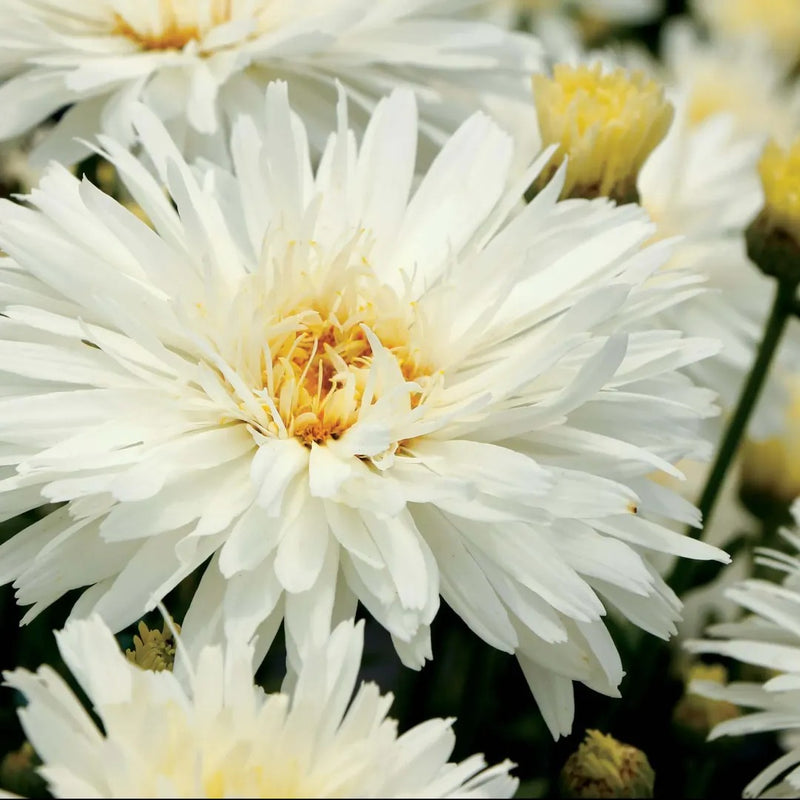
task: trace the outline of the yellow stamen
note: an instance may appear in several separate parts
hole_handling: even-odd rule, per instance
[[[563,159],[568,156],[567,175],[562,197],[611,197],[619,202],[628,202],[637,200],[636,183],[640,169],[651,152],[665,136],[673,117],[673,109],[664,96],[663,88],[640,72],[628,72],[620,68],[606,74],[600,64],[574,66],[555,65],[552,79],[541,74],[533,77],[534,98],[544,147],[556,143],[559,148],[549,166],[536,183],[539,189],[547,182]]]
[[[331,307],[317,303],[291,312],[284,317],[295,325],[276,325],[264,351],[262,370],[263,386],[271,401],[263,406],[273,420],[272,433],[280,433],[282,428],[307,446],[337,439],[357,421],[362,404],[378,398],[365,398],[370,370],[374,355],[363,326],[373,331],[393,357],[400,375],[408,382],[415,382],[424,388],[430,381],[430,371],[423,366],[417,353],[412,350],[408,340],[406,321],[379,314],[371,304],[364,302],[349,303],[340,295]],[[411,406],[418,404],[424,396],[424,390],[409,393]]]

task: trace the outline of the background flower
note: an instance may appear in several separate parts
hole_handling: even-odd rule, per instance
[[[727,598],[735,601],[749,614],[744,620],[711,626],[707,632],[719,640],[688,641],[685,646],[692,652],[719,654],[770,672],[771,676],[760,681],[737,681],[725,686],[711,682],[699,681],[692,685],[694,692],[710,698],[724,700],[757,710],[740,718],[721,723],[710,733],[710,738],[777,730],[792,735],[800,724],[800,562],[795,554],[790,555],[776,550],[762,549],[756,562],[785,572],[783,583],[751,578],[725,591]],[[786,789],[795,795],[800,791],[800,747],[790,739],[787,743],[789,752],[762,771],[744,790],[744,797],[792,795],[764,791],[783,775],[783,783],[776,788],[779,792]],[[797,532],[784,531],[784,535],[796,551],[800,546]],[[800,503],[795,503],[792,510],[796,524],[800,519]]]
[[[61,109],[69,107],[51,136],[37,150],[38,157],[73,161],[87,156],[85,141],[101,130],[129,143],[133,137],[129,116],[130,105],[141,100],[165,121],[184,152],[224,160],[231,119],[257,105],[268,82],[280,77],[291,82],[294,101],[308,128],[312,145],[321,150],[328,132],[330,114],[336,102],[336,79],[348,87],[355,107],[354,124],[365,121],[378,98],[400,84],[416,90],[426,122],[424,131],[438,140],[471,113],[485,94],[525,100],[528,74],[539,64],[539,44],[531,37],[509,33],[488,24],[450,18],[448,0],[311,0],[301,3],[266,0],[95,0],[77,6],[43,0],[5,0],[0,9],[0,74],[8,78],[0,89],[0,103],[7,110],[0,121],[0,140],[17,135]]]

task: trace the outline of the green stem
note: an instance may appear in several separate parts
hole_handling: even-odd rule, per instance
[[[708,527],[726,475],[746,431],[747,425],[769,372],[770,366],[789,318],[795,313],[797,280],[778,282],[771,312],[753,367],[743,389],[733,415],[730,421],[710,474],[698,504],[702,517],[704,529]],[[695,585],[704,584],[714,576],[721,565],[712,562],[700,562],[680,560],[667,583],[679,595]],[[701,529],[689,528],[686,535],[699,539]]]

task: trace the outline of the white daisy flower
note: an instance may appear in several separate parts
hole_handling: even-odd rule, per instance
[[[557,203],[564,171],[525,208],[519,198],[551,155],[549,150],[522,175],[509,174],[513,141],[482,113],[472,117],[452,136],[412,194],[417,125],[413,94],[401,90],[380,103],[358,147],[343,102],[338,125],[314,174],[303,126],[290,112],[285,84],[272,84],[267,94],[266,123],[242,116],[231,139],[234,173],[201,165],[193,172],[156,118],[141,106],[137,123],[142,147],[174,200],[122,144],[103,138],[102,145],[155,230],[89,184],[54,164],[25,207],[7,202],[0,207],[2,326],[0,428],[5,477],[0,483],[0,510],[6,518],[50,500],[67,504],[0,547],[0,582],[14,581],[28,620],[69,589],[88,585],[73,614],[99,613],[116,630],[133,621],[212,555],[183,626],[191,648],[222,635],[258,636],[261,653],[283,618],[292,662],[361,602],[391,633],[404,663],[418,668],[432,654],[428,628],[442,596],[488,644],[516,655],[555,735],[571,728],[573,679],[614,696],[623,672],[602,619],[608,602],[645,630],[667,638],[681,605],[647,562],[648,551],[726,560],[719,550],[667,530],[662,520],[698,523],[695,509],[645,477],[657,468],[679,476],[672,461],[709,454],[696,432],[701,416],[712,413],[709,394],[677,371],[716,350],[715,343],[644,326],[642,322],[685,295],[682,279],[646,283],[668,254],[667,244],[641,249],[654,230],[639,207],[581,200]]]
[[[711,626],[707,632],[718,640],[687,641],[686,646],[693,653],[714,653],[779,673],[764,682],[733,682],[726,686],[711,682],[696,682],[689,688],[696,693],[714,699],[725,700],[756,711],[739,718],[721,723],[712,730],[710,738],[767,731],[784,732],[786,744],[800,725],[800,557],[768,549],[760,549],[755,562],[785,572],[783,583],[750,578],[725,591],[726,596],[750,614],[744,620]],[[800,746],[795,739],[788,752],[760,773],[744,790],[744,796],[798,796],[800,792]],[[784,530],[783,534],[793,547],[800,550],[800,536],[797,531]],[[796,524],[800,524],[800,501],[791,508]],[[772,789],[767,788],[782,776],[782,780]],[[779,794],[789,788],[793,794]]]
[[[102,130],[125,142],[133,136],[128,115],[132,104],[141,100],[166,122],[184,152],[224,160],[231,118],[258,105],[268,82],[280,77],[291,82],[295,106],[306,121],[312,145],[322,148],[336,98],[335,79],[346,85],[364,120],[378,98],[396,86],[409,86],[417,92],[428,134],[440,140],[442,127],[450,132],[480,104],[482,95],[508,95],[526,103],[529,73],[539,65],[539,45],[532,37],[509,33],[486,23],[451,18],[451,0],[307,0],[299,4],[275,0],[83,0],[79,4],[48,0],[5,0],[0,7],[0,74],[7,79],[0,89],[0,102],[6,110],[0,121],[0,140],[18,135],[62,108],[70,107],[54,131],[34,155],[41,159],[78,160],[89,152],[83,141]]]
[[[61,677],[47,665],[34,674],[23,669],[3,673],[7,685],[23,693],[28,704],[18,711],[26,735],[44,764],[38,769],[54,797],[118,798],[127,797],[437,797],[511,798],[519,782],[507,774],[513,764],[507,761],[488,769],[481,754],[457,764],[447,762],[455,743],[451,719],[430,719],[398,736],[396,721],[387,717],[393,695],[382,695],[375,683],[361,683],[354,695],[363,644],[363,624],[341,623],[324,647],[310,653],[291,692],[268,694],[252,682],[252,648],[236,642],[203,649],[195,663],[178,672],[144,670],[126,659],[109,629],[97,618],[69,623],[56,636],[61,656],[88,698],[102,730]]]

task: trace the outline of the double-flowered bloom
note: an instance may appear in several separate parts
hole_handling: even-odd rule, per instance
[[[713,412],[711,392],[696,387],[679,370],[714,352],[716,344],[643,324],[695,289],[679,274],[656,274],[670,251],[666,242],[643,248],[654,228],[638,206],[616,207],[606,199],[559,201],[563,170],[525,207],[519,198],[551,156],[548,150],[522,175],[510,175],[513,140],[480,112],[462,125],[417,183],[414,176],[418,125],[414,94],[400,90],[379,103],[361,142],[349,128],[346,101],[340,98],[338,127],[314,168],[305,127],[290,108],[284,83],[268,89],[265,114],[237,120],[230,143],[231,171],[202,162],[190,167],[156,116],[140,105],[135,118],[140,145],[157,176],[111,137],[100,142],[152,227],[89,183],[54,165],[24,204],[0,206],[1,316],[0,507],[5,518],[53,500],[64,505],[0,547],[0,580],[13,581],[30,617],[72,588],[87,587],[72,613],[101,615],[114,630],[129,624],[210,557],[182,628],[189,652],[226,637],[252,639],[259,658],[283,620],[292,664],[325,640],[336,621],[353,616],[357,600],[389,631],[404,663],[418,668],[431,654],[429,627],[442,597],[489,645],[516,654],[553,734],[570,730],[573,680],[614,696],[624,671],[602,619],[609,604],[649,633],[669,637],[681,605],[648,561],[649,551],[725,560],[721,551],[668,530],[665,521],[698,522],[694,508],[649,478],[682,458],[708,455],[696,432],[700,418]]]

